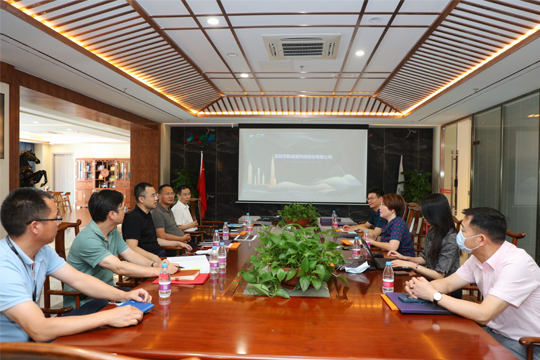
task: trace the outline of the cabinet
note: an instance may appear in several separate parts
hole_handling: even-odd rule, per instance
[[[105,189],[114,189],[120,192],[124,195],[125,205],[129,207],[130,176],[131,172],[129,159],[97,159],[81,158],[76,160],[76,206],[86,207],[93,192]]]

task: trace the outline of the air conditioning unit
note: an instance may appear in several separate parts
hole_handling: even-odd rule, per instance
[[[328,60],[336,59],[341,35],[339,34],[324,34],[322,35],[263,35],[263,40],[270,60],[304,59],[313,60],[323,59]]]

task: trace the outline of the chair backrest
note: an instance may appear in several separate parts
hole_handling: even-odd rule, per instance
[[[197,218],[196,213],[196,209],[198,210],[200,206],[200,199],[198,198],[191,198],[190,201],[190,210],[192,218],[192,219],[197,220],[199,220],[199,223],[203,223]],[[200,214],[200,211],[199,212]]]
[[[417,204],[413,202],[414,203],[406,203],[406,212],[407,216],[403,219],[407,222],[406,223],[409,230],[414,218],[418,216],[420,211],[417,210],[420,208]]]
[[[456,231],[459,232],[460,230],[461,225],[462,221],[462,220],[457,219],[454,215],[453,218],[456,228]]]
[[[418,204],[411,203],[408,208],[409,210],[409,215],[407,220],[408,226],[413,243],[415,253],[419,254],[422,250],[422,237],[424,236],[424,232],[426,224],[423,216],[421,216],[421,208]]]
[[[519,233],[517,234],[507,230],[506,233],[507,236],[512,238],[512,244],[516,246],[518,245],[518,241],[519,239],[523,239],[526,235],[526,233]]]
[[[55,238],[55,249],[59,256],[67,260],[65,248],[65,231],[69,228],[75,228],[75,236],[79,234],[81,222],[82,223],[81,219],[79,219],[74,223],[67,222],[63,222],[58,226],[58,230],[57,234]]]

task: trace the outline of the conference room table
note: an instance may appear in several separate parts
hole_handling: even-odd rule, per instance
[[[204,285],[172,285],[171,299],[163,300],[158,297],[158,285],[149,280],[139,285],[152,295],[155,306],[138,325],[127,328],[104,327],[76,335],[58,338],[53,343],[148,359],[180,359],[191,355],[206,359],[511,359],[516,358],[473,321],[454,315],[410,315],[391,310],[381,297],[382,283],[382,270],[368,271],[361,274],[345,274],[349,285],[337,278],[328,282],[330,297],[310,297],[272,298],[244,294],[246,283],[236,274],[245,266],[245,262],[260,244],[257,239],[251,242],[243,242],[238,249],[228,251],[227,268],[218,274],[213,274]],[[404,292],[404,282],[411,277],[403,275],[395,277],[395,292]],[[351,258],[351,251],[344,250],[345,257]],[[327,241],[340,241],[336,238]]]

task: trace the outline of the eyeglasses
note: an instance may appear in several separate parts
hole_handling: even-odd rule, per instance
[[[26,222],[26,225],[30,225],[32,222],[37,221],[57,221],[61,222],[63,219],[64,218],[60,215],[56,215],[58,216],[56,218],[48,219],[37,219],[30,221]]]
[[[145,196],[147,197],[154,198],[158,198],[158,194],[151,194],[149,195]]]
[[[122,209],[126,214],[129,210],[129,209],[126,205],[125,207],[122,207],[116,210],[118,211],[116,211],[117,213],[120,212]]]
[[[377,197],[368,197],[367,199],[368,201],[372,201],[377,199]]]

